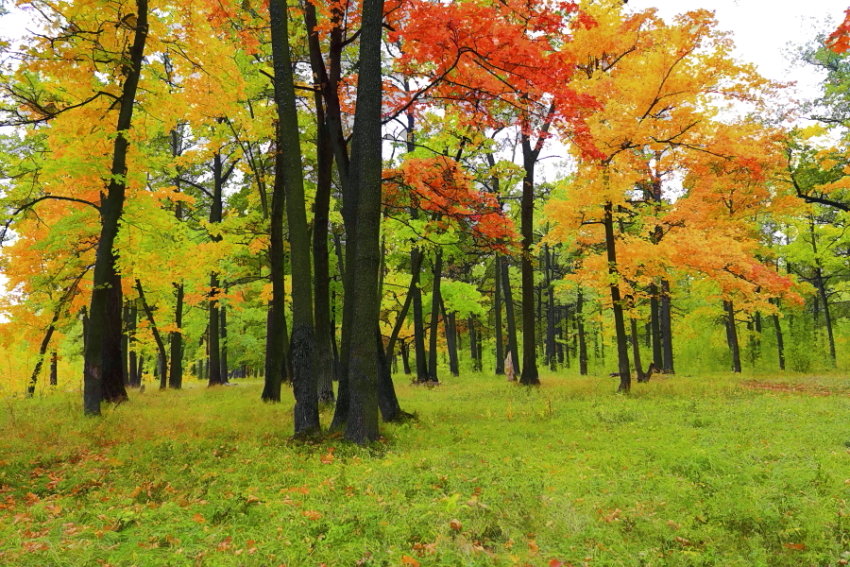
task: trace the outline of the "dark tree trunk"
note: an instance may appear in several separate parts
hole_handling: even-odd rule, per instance
[[[630,317],[630,327],[633,356],[636,376],[638,382],[644,382],[647,380],[646,375],[643,370],[640,351],[638,328],[636,319]]]
[[[209,359],[209,386],[222,385],[225,381],[221,373],[221,355],[219,298],[221,294],[221,284],[218,272],[212,272],[210,276],[210,288],[208,306],[208,337]],[[209,220],[210,224],[220,224],[223,219],[223,188],[225,175],[223,169],[221,154],[216,152],[213,158],[213,192]],[[210,239],[214,242],[219,242],[223,238],[218,234],[213,234]]]
[[[309,435],[320,430],[318,403],[318,384],[315,372],[315,334],[313,314],[312,279],[310,256],[311,246],[306,216],[303,171],[294,85],[293,67],[290,53],[287,6],[285,0],[272,0],[269,5],[274,75],[274,93],[278,117],[276,162],[281,162],[281,167],[276,166],[276,173],[283,173],[283,183],[286,194],[286,211],[288,226],[291,258],[293,325],[290,346],[290,359],[295,400],[294,417],[295,435]]]
[[[219,310],[220,316],[220,353],[221,373],[222,383],[229,383],[228,345],[227,338],[228,333],[227,322],[227,306],[221,302]]]
[[[455,377],[459,376],[458,344],[457,346],[458,339],[455,312],[447,313],[444,301],[441,299],[441,304],[444,328],[446,337],[449,360],[449,365],[450,373]]]
[[[622,298],[619,283],[619,276],[616,253],[616,242],[614,233],[613,214],[613,206],[609,201],[604,208],[604,221],[609,278],[610,282],[609,286],[614,315],[618,362],[618,372],[620,379],[618,392],[629,393],[631,385],[630,363],[628,356],[628,340],[625,327]]]
[[[316,343],[316,369],[319,403],[325,405],[334,403],[333,379],[334,365],[331,328],[330,297],[330,272],[328,243],[329,231],[329,214],[332,179],[333,153],[328,132],[320,92],[315,95],[317,131],[317,178],[313,212],[313,235],[314,289],[315,293],[314,308]],[[317,31],[310,31],[311,35],[316,35]]]
[[[135,286],[144,310],[150,324],[151,330],[157,347],[158,355],[158,374],[160,381],[160,389],[165,389],[167,385],[167,365],[168,359],[165,345],[156,323],[153,311],[147,302],[140,279],[135,279]]]
[[[653,357],[653,361],[655,365],[659,369],[663,367],[663,361],[660,318],[660,306],[658,288],[656,284],[649,285],[650,303],[650,333]]]
[[[478,372],[482,372],[481,359],[479,353],[476,323],[474,316],[469,316],[468,319],[469,336],[470,350],[470,355],[473,362],[473,371]]]
[[[122,305],[120,277],[117,273],[114,244],[123,210],[125,196],[129,142],[126,133],[131,129],[133,109],[142,67],[144,52],[148,31],[148,0],[136,0],[136,26],[126,65],[112,154],[111,174],[106,194],[101,193],[101,230],[96,253],[91,300],[89,310],[90,323],[87,334],[84,357],[84,389],[83,393],[84,413],[88,415],[100,415],[100,405],[102,400],[118,402],[127,398],[121,361],[121,311]]]
[[[410,375],[412,372],[410,364],[409,355],[409,351],[410,349],[408,341],[402,341],[400,348],[402,357],[403,365],[403,371],[405,375]]]
[[[442,262],[442,250],[438,248],[435,253],[433,269],[433,281],[432,296],[429,343],[429,361],[428,370],[430,382],[438,382],[437,359],[437,346],[439,314],[441,299],[440,289],[441,287]]]
[[[576,301],[576,335],[578,338],[578,363],[579,373],[583,376],[587,376],[587,336],[584,330],[584,294],[579,288],[578,293],[578,298]]]
[[[51,354],[50,382],[50,386],[58,386],[58,353],[54,350]]]
[[[411,252],[411,266],[412,280],[417,282],[416,286],[411,285],[411,289],[414,317],[414,345],[416,368],[416,381],[420,383],[428,382],[430,379],[428,369],[425,345],[424,312],[422,300],[421,290],[418,285],[420,274],[423,255],[422,251],[415,247]]]
[[[383,0],[364,0],[362,9],[359,68],[354,126],[350,190],[344,197],[351,212],[346,228],[353,249],[349,253],[350,262],[347,269],[350,284],[346,290],[345,302],[351,305],[351,316],[347,322],[349,341],[342,355],[347,362],[345,373],[349,393],[346,420],[345,439],[360,444],[369,443],[378,439],[378,413],[377,394],[380,366],[376,356],[375,337],[362,329],[377,329],[379,321],[378,272],[381,261],[379,244],[381,201],[382,141],[381,128],[381,102],[382,98],[381,49],[383,10]],[[362,332],[353,333],[351,326],[356,323]]]
[[[507,261],[503,258],[501,262],[502,274],[502,289],[504,293],[504,299],[507,323],[507,334],[508,352],[511,356],[515,373],[519,373],[520,369],[518,351],[517,334],[514,304],[512,294],[509,276],[509,267]]]
[[[183,313],[184,287],[182,283],[174,283],[175,297],[175,306],[174,310],[175,322],[177,329],[169,334],[170,350],[170,357],[171,361],[169,379],[169,387],[173,389],[178,389],[182,388],[183,369],[183,354],[184,350],[183,341]]]
[[[209,309],[208,318],[208,353],[209,357],[208,368],[209,375],[208,384],[210,386],[222,385],[224,381],[221,375],[221,349],[220,332],[220,314],[218,297],[220,293],[220,283],[217,272],[210,275]]]
[[[725,315],[724,320],[726,329],[727,343],[730,349],[732,364],[732,371],[736,373],[740,373],[742,369],[740,356],[740,352],[736,326],[735,319],[734,305],[732,301],[724,299],[723,304]]]
[[[495,261],[495,274],[494,278],[495,284],[494,296],[495,338],[495,348],[496,356],[495,373],[497,376],[504,375],[504,360],[505,356],[504,351],[502,321],[502,271],[501,266],[502,260],[500,256],[496,256]]]
[[[777,312],[772,315],[773,324],[775,333],[777,349],[779,369],[783,371],[785,370],[785,358],[784,341],[782,329],[780,321],[779,312],[780,303],[779,299],[775,299],[773,302],[776,307]]]
[[[522,301],[523,355],[520,382],[525,385],[540,385],[536,358],[536,326],[534,310],[534,272],[532,252],[533,240],[534,186],[534,177],[535,165],[539,152],[539,143],[537,150],[532,150],[530,139],[524,133],[522,137],[523,159],[525,173],[522,192],[521,207],[522,256],[521,263]]]
[[[35,389],[45,356],[57,324],[62,314],[65,310],[68,302],[77,292],[79,284],[87,271],[83,271],[75,280],[64,292],[59,301],[53,313],[52,317],[39,348],[37,359],[27,390],[28,397],[34,396]],[[52,354],[52,364],[55,363],[56,353],[55,350]],[[54,377],[51,373],[51,381]],[[56,385],[52,381],[51,385]]]
[[[546,338],[546,354],[547,362],[551,371],[555,371],[557,367],[556,343],[555,320],[556,310],[554,296],[554,252],[546,245],[544,249],[546,267],[546,284],[548,304],[546,321],[547,325]]]
[[[669,280],[664,279],[661,283],[660,325],[661,329],[662,353],[662,372],[665,374],[675,374],[672,339],[672,310]]]
[[[129,338],[130,326],[129,320],[130,314],[130,306],[129,302],[125,300],[122,314],[123,322],[121,343],[122,353],[122,362],[125,386],[130,386],[132,383],[129,362],[130,336]]]
[[[821,267],[817,267],[815,271],[815,283],[820,299],[822,306],[827,334],[830,358],[832,367],[835,369],[837,362],[836,350],[832,319],[825,281]]]

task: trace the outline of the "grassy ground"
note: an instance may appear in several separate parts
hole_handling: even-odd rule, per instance
[[[98,419],[82,418],[78,396],[58,393],[34,400],[0,399],[0,565],[277,566],[645,565],[722,566],[845,565],[850,557],[850,382],[840,378],[785,378],[787,383],[741,382],[727,376],[662,378],[636,388],[630,397],[614,395],[612,381],[544,375],[541,389],[527,390],[495,378],[467,375],[430,390],[399,383],[403,408],[419,414],[418,422],[384,427],[385,441],[369,449],[348,446],[334,439],[313,447],[290,443],[290,403],[276,406],[259,403],[260,383],[242,381],[238,387],[142,393]]]

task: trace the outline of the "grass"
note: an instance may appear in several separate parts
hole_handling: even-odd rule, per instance
[[[382,427],[386,439],[371,448],[352,447],[332,438],[319,446],[290,443],[291,404],[266,405],[259,402],[259,382],[211,390],[198,386],[179,392],[146,392],[94,419],[82,418],[78,395],[56,393],[32,400],[0,399],[0,565],[29,566],[238,566],[460,566],[464,565],[721,566],[845,565],[850,558],[850,383],[840,377],[802,377],[767,380],[769,388],[727,376],[661,378],[637,387],[630,397],[614,395],[612,380],[543,375],[543,387],[531,391],[488,376],[466,375],[430,389],[398,384],[403,407],[420,415],[417,422]]]

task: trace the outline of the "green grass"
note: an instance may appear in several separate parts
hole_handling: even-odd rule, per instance
[[[131,402],[108,410],[101,419],[82,418],[78,395],[57,393],[33,400],[0,399],[0,566],[160,565],[331,566],[593,565],[843,566],[850,557],[850,382],[839,377],[775,378],[799,390],[755,389],[727,376],[661,378],[637,387],[631,397],[613,395],[614,381],[543,375],[543,387],[531,391],[492,377],[466,375],[433,389],[397,385],[404,409],[418,413],[419,421],[382,427],[386,439],[372,448],[353,447],[331,438],[319,446],[290,443],[292,404],[266,405],[259,402],[260,383],[242,381],[238,387],[134,394]]]

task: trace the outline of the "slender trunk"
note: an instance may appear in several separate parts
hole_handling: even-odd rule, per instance
[[[118,401],[128,399],[122,374],[121,353],[121,294],[120,277],[117,273],[114,242],[117,235],[125,197],[129,140],[126,134],[131,128],[136,95],[141,72],[148,31],[148,0],[136,0],[136,25],[126,64],[112,153],[111,173],[106,194],[101,193],[101,230],[96,253],[91,300],[89,310],[90,323],[87,334],[84,357],[84,381],[83,397],[84,413],[88,415],[100,415],[101,400]]]
[[[313,224],[314,298],[314,308],[316,347],[316,368],[319,403],[327,405],[334,402],[333,380],[334,366],[331,329],[330,296],[330,269],[328,244],[330,199],[332,180],[333,152],[325,119],[321,96],[317,91],[315,100],[317,129],[317,180],[313,211]],[[317,31],[310,31],[311,35],[315,35]]]
[[[549,367],[551,371],[555,371],[557,367],[555,320],[555,312],[554,287],[553,283],[554,275],[554,252],[546,245],[544,249],[546,280],[547,298],[548,300],[546,324],[547,322],[546,341],[546,356]]]
[[[637,381],[642,382],[646,382],[646,375],[642,368],[638,330],[638,327],[636,319],[630,317],[630,325],[632,348]]]
[[[174,316],[177,329],[169,334],[170,348],[170,357],[171,361],[169,379],[169,387],[173,389],[178,389],[182,388],[183,371],[183,355],[184,351],[183,340],[183,315],[184,285],[181,283],[174,283],[175,297],[175,303]]]
[[[662,350],[662,372],[665,374],[675,374],[672,341],[672,310],[670,290],[670,285],[668,280],[665,279],[661,281],[661,294],[660,319]]]
[[[613,220],[613,205],[609,202],[604,205],[604,221],[610,292],[614,315],[618,362],[618,372],[620,379],[618,392],[626,393],[630,392],[631,382],[630,364],[628,356],[628,341],[625,327],[622,298],[619,283],[619,276],[616,253],[616,245]]]
[[[165,389],[167,385],[167,354],[164,342],[155,321],[154,313],[146,299],[141,281],[137,278],[135,281],[135,286],[144,310],[150,324],[150,326],[157,348],[159,359],[158,373],[160,380],[160,389]]]
[[[584,376],[588,374],[588,358],[587,343],[584,322],[583,310],[584,298],[583,293],[580,288],[577,295],[576,312],[576,332],[578,343],[578,354],[580,375]]]
[[[412,372],[410,364],[409,355],[409,343],[406,341],[402,341],[400,349],[402,357],[403,365],[403,371],[405,375],[410,375]]]
[[[502,273],[502,289],[504,293],[504,299],[507,323],[508,352],[512,360],[515,373],[519,373],[520,369],[518,351],[517,334],[514,304],[512,294],[509,276],[509,269],[507,261],[503,258],[501,263]]]
[[[525,172],[522,191],[521,208],[522,256],[521,261],[523,349],[523,356],[520,383],[527,385],[540,385],[536,358],[536,326],[534,310],[534,273],[532,252],[533,238],[534,188],[534,178],[535,164],[538,152],[532,151],[530,141],[527,135],[523,135],[522,140],[524,168]]]
[[[224,304],[220,304],[219,313],[220,311],[220,358],[222,383],[229,383],[228,344],[227,337],[228,333],[227,326],[227,306]]]
[[[480,365],[481,361],[479,354],[476,322],[474,316],[469,316],[468,319],[469,336],[470,350],[470,355],[473,362],[473,371],[478,372],[483,371]]]
[[[785,370],[785,356],[783,334],[780,321],[779,312],[779,299],[775,299],[775,304],[777,311],[772,316],[776,339],[779,369],[783,371]]]
[[[504,375],[504,351],[502,321],[502,272],[501,265],[502,261],[501,257],[497,255],[495,259],[495,274],[494,278],[495,284],[494,296],[495,338],[495,348],[496,356],[495,373],[497,376]]]
[[[734,303],[730,300],[724,300],[723,304],[725,315],[724,320],[726,329],[727,341],[730,351],[732,362],[732,371],[736,373],[740,373],[742,369],[740,356],[740,352],[736,326],[735,320]]]
[[[416,368],[416,382],[423,383],[429,381],[429,376],[425,346],[424,311],[423,307],[421,290],[418,284],[420,278],[420,274],[423,255],[422,251],[418,248],[414,248],[411,252],[411,266],[412,280],[417,282],[416,286],[411,285],[411,289],[414,318],[414,345]]]
[[[442,250],[438,248],[435,254],[435,258],[433,268],[433,284],[431,300],[431,311],[429,345],[429,364],[428,368],[429,378],[430,382],[438,382],[437,359],[437,345],[439,314],[441,298],[440,291],[441,285],[442,263]]]
[[[208,326],[209,368],[210,376],[208,386],[222,385],[225,380],[221,374],[220,325],[219,297],[221,293],[221,284],[218,272],[214,271],[210,275],[210,288],[208,306]],[[210,224],[220,224],[223,219],[223,189],[224,179],[223,164],[221,154],[216,152],[213,157],[213,190],[211,207],[209,217]],[[215,232],[211,237],[212,242],[220,242],[223,238]]]
[[[649,285],[650,303],[650,331],[653,359],[654,364],[658,368],[663,368],[662,342],[661,337],[660,310],[660,306],[658,288],[656,284]]]
[[[828,297],[825,283],[825,279],[821,268],[817,267],[815,271],[815,282],[822,305],[828,341],[829,351],[832,367],[835,368],[837,363],[836,348],[834,336],[832,319]]]
[[[58,353],[54,350],[51,354],[50,382],[50,386],[58,386]]]
[[[444,301],[441,299],[441,308],[449,358],[449,365],[450,373],[455,377],[459,376],[458,343],[456,320],[455,312],[447,313]]]
[[[122,313],[123,324],[121,341],[122,357],[122,363],[124,375],[124,381],[126,387],[132,385],[131,376],[129,365],[129,352],[130,344],[129,331],[130,325],[129,321],[130,311],[130,303],[125,300]]]

